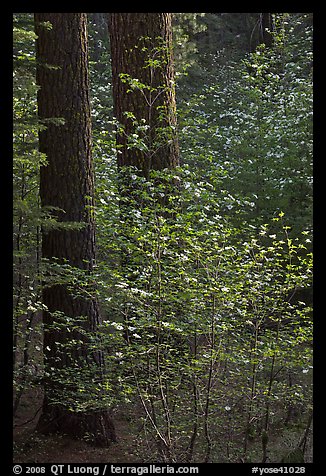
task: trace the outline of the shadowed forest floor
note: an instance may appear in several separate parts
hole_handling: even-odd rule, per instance
[[[54,434],[45,436],[35,431],[41,408],[43,393],[40,388],[33,388],[24,393],[14,421],[14,463],[88,463],[145,463],[144,448],[141,441],[141,437],[137,437],[141,430],[136,415],[131,418],[130,411],[122,408],[116,411],[113,416],[119,441],[108,448],[99,448],[93,446],[83,439],[78,440],[64,435]],[[283,440],[284,447],[280,448],[280,441],[277,433],[273,435],[271,445],[278,449],[281,455],[286,451],[286,444],[290,448],[300,437],[302,431],[289,433],[289,441]],[[312,432],[306,453],[305,462],[312,462]],[[159,461],[149,461],[155,464]]]
[[[92,446],[85,441],[73,439],[67,436],[57,435],[51,435],[45,436],[34,431],[39,417],[40,411],[35,417],[35,414],[41,405],[42,399],[42,394],[40,390],[33,390],[24,396],[14,422],[14,463],[105,463],[109,462],[116,463],[142,463],[135,454],[136,450],[134,441],[134,437],[131,433],[128,420],[123,414],[116,414],[114,419],[118,433],[118,442],[113,444],[108,448],[97,448]]]

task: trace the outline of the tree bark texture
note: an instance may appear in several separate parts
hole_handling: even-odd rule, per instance
[[[94,184],[91,150],[91,123],[88,78],[88,60],[86,20],[86,13],[35,13],[35,29],[37,36],[36,48],[38,95],[38,107],[39,119],[47,127],[39,132],[39,149],[47,155],[48,165],[41,167],[40,178],[40,192],[42,207],[58,207],[55,213],[59,222],[77,222],[82,224],[81,229],[66,230],[62,229],[43,230],[42,241],[42,256],[50,260],[55,259],[61,263],[67,262],[71,265],[86,271],[92,271],[95,260],[95,226],[93,210]],[[115,439],[114,429],[106,414],[75,414],[67,410],[64,404],[51,404],[52,398],[57,398],[61,387],[51,379],[51,370],[71,369],[75,366],[84,365],[94,366],[96,374],[95,378],[100,379],[103,371],[103,355],[101,351],[89,352],[86,334],[95,332],[101,322],[98,302],[95,297],[73,297],[64,284],[58,284],[43,288],[43,301],[49,312],[44,312],[44,346],[45,368],[50,377],[45,379],[45,397],[42,414],[39,423],[39,429],[46,432],[61,431],[81,437],[80,431],[92,431],[95,441],[103,446]],[[70,331],[69,324],[64,322],[67,316],[73,318],[84,316],[83,332]],[[78,339],[82,345],[69,351],[64,347],[73,339]],[[52,316],[54,311],[62,311],[64,325],[58,326],[57,318]],[[52,24],[50,29],[45,26],[44,21]]]
[[[179,153],[176,129],[177,124],[176,115],[176,106],[174,82],[174,69],[172,53],[172,18],[170,13],[108,13],[108,22],[111,50],[113,92],[115,116],[124,129],[124,133],[118,133],[117,140],[119,152],[118,157],[118,166],[136,166],[146,178],[151,170],[161,170],[165,168],[173,168],[179,164]],[[135,126],[132,119],[125,114],[131,112],[138,123],[144,120],[148,127],[144,135],[145,148],[130,147],[130,137],[135,131]],[[126,74],[148,88],[132,88],[129,83],[122,80],[120,74]]]

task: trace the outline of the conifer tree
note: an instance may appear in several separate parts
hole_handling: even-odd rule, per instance
[[[43,259],[53,260],[60,265],[68,264],[87,273],[92,271],[95,261],[95,229],[93,204],[94,184],[91,149],[91,124],[88,79],[86,13],[35,13],[35,26],[37,37],[36,51],[37,59],[38,111],[40,120],[45,127],[39,134],[39,149],[47,155],[48,164],[40,169],[40,194],[42,207],[51,207],[59,224],[75,223],[80,226],[68,227],[62,226],[43,231],[42,242]],[[105,411],[71,412],[66,406],[61,392],[69,385],[58,382],[57,376],[60,371],[68,373],[85,365],[94,370],[94,379],[100,381],[104,372],[104,360],[101,350],[90,351],[87,334],[96,332],[101,320],[99,306],[94,292],[88,297],[72,295],[65,284],[46,285],[43,291],[43,302],[47,309],[44,313],[44,349],[46,378],[43,410],[38,427],[40,431],[69,433],[81,437],[84,433],[92,434],[95,443],[105,446],[115,439],[114,426]],[[83,316],[83,332],[76,330],[69,332],[69,320]],[[68,348],[73,340],[78,341],[81,345]]]
[[[175,167],[179,162],[179,155],[176,131],[176,109],[174,79],[174,69],[172,53],[172,18],[171,13],[109,13],[108,20],[111,48],[114,114],[124,130],[119,132],[117,140],[119,150],[118,161],[118,166],[136,166],[144,176],[148,176],[150,170],[158,170]],[[134,148],[130,140],[136,132],[142,145]],[[146,131],[142,136],[139,126],[143,126]]]

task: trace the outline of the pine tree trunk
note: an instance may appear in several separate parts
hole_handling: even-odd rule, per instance
[[[166,168],[173,168],[179,164],[179,152],[176,131],[176,107],[174,81],[174,69],[172,53],[172,26],[171,13],[109,13],[108,21],[111,49],[113,91],[115,117],[124,128],[124,133],[119,133],[117,139],[119,151],[118,158],[118,166],[136,166],[146,178],[151,170],[160,170]],[[145,149],[127,147],[131,134],[135,133],[135,126],[126,112],[133,114],[137,122],[144,120],[148,128],[144,135]],[[129,83],[122,80],[121,74],[128,75],[149,88],[132,88]]]
[[[51,260],[55,258],[61,265],[65,262],[87,272],[92,271],[95,260],[95,227],[93,210],[94,182],[91,152],[91,124],[88,79],[86,13],[35,13],[35,28],[37,36],[37,82],[40,87],[38,94],[38,106],[39,118],[47,127],[39,133],[39,150],[47,155],[48,164],[40,169],[40,194],[42,207],[59,207],[55,213],[58,221],[83,223],[82,228],[67,230],[62,229],[42,230],[42,257]],[[63,399],[64,386],[56,381],[52,374],[83,366],[94,369],[96,381],[101,380],[104,371],[103,354],[101,350],[90,352],[88,348],[87,333],[95,332],[101,322],[98,302],[95,297],[73,297],[64,284],[57,284],[43,289],[43,301],[48,310],[43,317],[45,330],[44,335],[45,379],[45,396],[43,410],[38,426],[39,430],[45,432],[58,431],[80,437],[87,432],[92,434],[95,443],[104,446],[115,439],[114,427],[106,411],[74,413],[67,408],[64,401],[57,403]],[[84,316],[83,332],[72,331],[67,323],[60,327],[58,319],[52,315],[53,311],[62,311],[64,319]],[[67,351],[67,346],[74,339],[79,340],[80,346]],[[51,22],[51,28],[46,28],[42,22]]]

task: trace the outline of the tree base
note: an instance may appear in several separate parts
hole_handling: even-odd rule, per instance
[[[74,413],[62,407],[49,405],[44,404],[42,413],[38,422],[36,430],[44,435],[49,434],[58,433],[67,435],[77,439],[83,439],[97,447],[109,447],[112,442],[117,442],[117,438],[114,423],[107,411],[100,411],[89,413]]]

